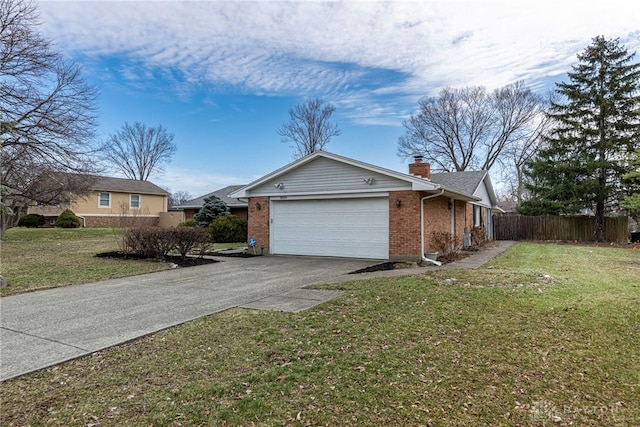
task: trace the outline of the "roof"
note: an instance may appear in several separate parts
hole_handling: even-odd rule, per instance
[[[492,206],[497,206],[497,199],[487,171],[482,170],[480,171],[468,171],[437,173],[431,174],[430,180],[437,183],[444,187],[454,189],[463,193],[472,195],[476,195],[479,186],[484,180]]]
[[[231,197],[244,198],[249,197],[252,189],[257,187],[268,181],[272,180],[306,164],[320,157],[326,158],[392,177],[406,182],[410,184],[413,191],[421,191],[434,193],[441,192],[446,197],[451,197],[461,200],[476,201],[481,200],[472,193],[467,193],[460,191],[454,187],[449,187],[436,182],[412,175],[398,172],[324,151],[316,151],[266,175],[241,188],[234,193]]]
[[[478,186],[482,181],[487,173],[486,171],[461,171],[463,172],[439,173],[432,173],[430,177],[431,181],[442,185],[443,186],[457,190],[467,194],[474,194]]]
[[[99,191],[104,191],[128,193],[162,195],[167,195],[170,193],[149,181],[144,181],[121,178],[99,176],[95,176],[96,180],[91,189]]]
[[[174,207],[174,209],[179,209],[202,208],[205,199],[211,196],[217,196],[229,206],[234,208],[247,207],[247,203],[238,200],[238,199],[229,197],[230,194],[244,187],[246,185],[231,185],[221,189],[187,201]]]

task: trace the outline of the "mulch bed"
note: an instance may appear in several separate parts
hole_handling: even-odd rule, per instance
[[[372,272],[381,271],[400,269],[412,268],[416,267],[416,263],[398,262],[383,262],[385,263],[378,264],[360,269],[347,274],[356,274]]]
[[[142,254],[132,253],[126,253],[118,251],[111,252],[97,253],[95,257],[105,258],[127,260],[143,260],[165,262],[174,264],[180,267],[188,267],[211,264],[219,261],[213,259],[198,257],[187,257],[184,259],[178,255],[167,255],[162,259],[148,258]]]

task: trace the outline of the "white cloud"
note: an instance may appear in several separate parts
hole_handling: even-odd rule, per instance
[[[229,1],[192,2],[40,2],[40,12],[44,21],[43,30],[61,49],[88,57],[117,55],[129,57],[134,68],[123,66],[118,72],[121,78],[135,82],[157,69],[172,68],[184,76],[176,85],[205,80],[216,86],[233,86],[250,93],[267,94],[340,94],[346,105],[354,100],[375,106],[367,109],[354,107],[347,115],[363,123],[388,122],[390,114],[402,115],[408,101],[435,92],[445,86],[485,85],[491,89],[521,79],[532,85],[565,73],[593,36],[619,37],[630,51],[640,51],[640,8],[632,1],[610,1],[597,7],[590,7],[582,1],[503,1],[304,2],[263,1],[259,2]],[[378,72],[396,72],[393,78],[370,87],[366,81]],[[397,95],[395,113],[389,110],[389,94]]]
[[[194,198],[225,187],[231,185],[247,184],[258,177],[245,178],[237,176],[229,176],[212,173],[200,172],[192,170],[185,170],[170,167],[165,169],[164,173],[160,175],[150,177],[150,181],[172,192],[181,191],[186,191],[191,194]]]

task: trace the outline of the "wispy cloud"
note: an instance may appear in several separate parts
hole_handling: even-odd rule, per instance
[[[189,85],[203,84],[264,95],[339,95],[343,106],[350,108],[344,115],[361,123],[386,123],[406,113],[406,109],[420,96],[434,93],[444,86],[484,85],[491,89],[520,79],[537,88],[569,70],[578,53],[597,35],[620,38],[630,51],[640,51],[640,8],[632,1],[610,1],[598,8],[585,7],[581,2],[505,1],[299,2],[264,1],[156,2],[79,2],[45,1],[40,3],[43,30],[66,52],[87,57],[104,58],[118,55],[130,61],[109,71],[134,85],[158,72],[171,81],[178,93],[189,97]]]

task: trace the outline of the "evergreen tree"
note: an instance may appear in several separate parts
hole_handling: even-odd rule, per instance
[[[216,218],[222,215],[226,215],[230,214],[229,208],[225,202],[215,195],[213,195],[204,199],[203,205],[198,212],[194,215],[194,219],[199,227],[206,227]]]
[[[640,222],[640,147],[630,156],[630,171],[623,176],[625,182],[628,186],[629,191],[620,204],[620,206],[628,211],[630,216],[634,218],[636,222]]]
[[[604,240],[604,221],[606,211],[617,208],[622,197],[623,185],[622,177],[630,168],[625,159],[638,145],[640,138],[640,64],[632,62],[635,54],[629,54],[625,48],[619,45],[619,39],[607,40],[599,35],[578,57],[579,62],[568,74],[570,81],[557,84],[557,91],[561,96],[561,101],[552,103],[549,115],[555,125],[546,139],[546,147],[539,152],[535,160],[529,163],[528,173],[531,179],[530,189],[534,198],[560,203],[562,213],[574,213],[583,207],[595,210],[595,222],[594,241]]]

